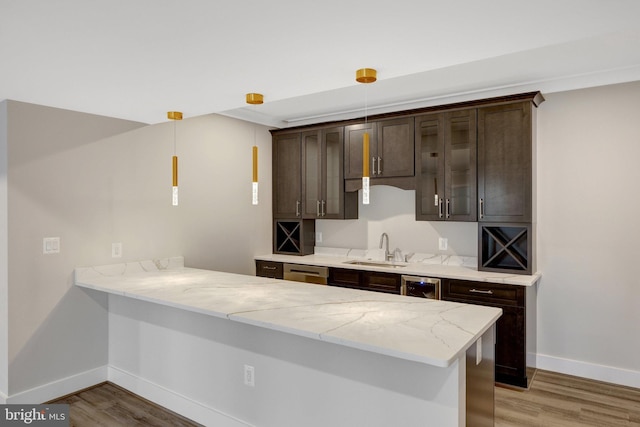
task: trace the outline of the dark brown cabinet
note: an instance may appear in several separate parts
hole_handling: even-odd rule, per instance
[[[377,272],[349,269],[329,268],[329,285],[357,289],[380,292],[389,293],[400,294],[401,280],[401,275],[392,273]]]
[[[442,283],[441,295],[443,300],[498,307],[502,309],[503,313],[496,323],[495,368],[496,381],[521,387],[527,387],[526,354],[527,350],[526,335],[526,315],[535,315],[535,313],[527,314],[526,297],[527,288],[522,286],[468,281],[453,279],[445,279]]]
[[[283,263],[273,261],[255,260],[256,268],[256,276],[266,277],[271,278],[279,279],[283,279]]]
[[[273,253],[292,255],[306,255],[314,253],[315,239],[315,220],[311,219],[274,219],[273,238]]]
[[[343,127],[335,127],[303,132],[301,136],[302,144],[302,192],[303,198],[301,210],[303,218],[342,219],[348,219],[357,218],[357,193],[345,193],[344,188],[343,165]]]
[[[283,132],[273,133],[273,217],[284,219],[302,218],[307,219],[348,219],[357,218],[358,208],[357,194],[345,193],[343,171],[343,127],[333,127],[329,128],[320,128],[303,132]]]
[[[476,109],[422,115],[415,117],[416,220],[455,221],[477,221],[476,170]]]
[[[366,131],[370,137],[370,176],[372,180],[377,178],[410,177],[414,176],[414,121],[413,116],[345,126],[345,179],[355,179],[362,178],[363,166],[362,151],[363,135]]]
[[[273,188],[272,195],[272,200],[273,218],[283,218],[292,219],[301,217],[302,210],[301,147],[301,139],[300,132],[286,132],[273,135],[272,142],[272,184]]]
[[[478,179],[479,221],[494,222],[522,222],[527,223],[532,221],[532,122],[533,118],[531,102],[519,102],[510,104],[478,108]]]

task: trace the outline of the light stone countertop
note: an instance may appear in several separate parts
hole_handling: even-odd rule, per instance
[[[440,367],[448,367],[464,353],[500,317],[502,310],[497,308],[371,292],[190,268],[185,268],[182,256],[168,259],[93,267],[76,268],[74,281],[77,286],[181,309],[323,341]]]
[[[369,260],[380,261],[384,260],[384,251],[376,250],[344,249],[315,247],[315,254],[303,256],[271,254],[256,256],[255,260],[271,261],[306,265],[310,265],[384,272],[416,276],[455,279],[523,286],[534,286],[541,277],[540,273],[528,275],[479,271],[477,267],[477,257],[467,257],[427,254],[413,254],[408,262],[395,262],[406,266],[397,268],[358,265],[345,263],[356,260]]]

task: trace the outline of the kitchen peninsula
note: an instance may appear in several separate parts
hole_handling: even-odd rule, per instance
[[[181,257],[171,259],[97,267],[78,268],[75,272],[75,284],[92,292],[108,293],[109,380],[207,425],[241,426],[248,425],[273,426],[302,425],[309,426],[394,425],[401,419],[404,426],[463,426],[473,420],[473,425],[493,425],[494,324],[502,312],[496,308],[382,294],[250,276],[186,268]]]

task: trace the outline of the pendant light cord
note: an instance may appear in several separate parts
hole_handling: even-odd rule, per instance
[[[367,124],[368,108],[368,84],[363,85],[365,86],[365,128]]]

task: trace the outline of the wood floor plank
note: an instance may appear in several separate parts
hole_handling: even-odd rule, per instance
[[[613,427],[618,426],[640,427],[640,390],[582,378],[545,371],[538,371],[535,376],[528,391],[496,387],[496,421],[495,426],[509,427],[556,426],[566,427],[583,426]]]

